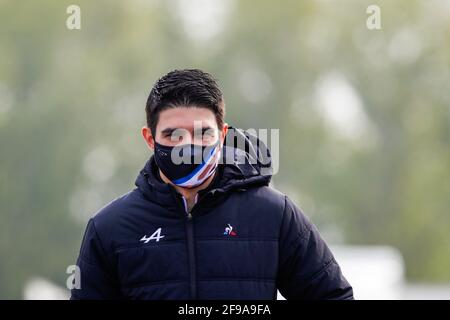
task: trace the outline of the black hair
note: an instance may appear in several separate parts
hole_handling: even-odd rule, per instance
[[[210,74],[197,69],[184,69],[182,70],[174,70],[168,73],[156,81],[148,97],[146,105],[146,115],[147,125],[151,130],[152,134],[155,136],[156,127],[159,119],[159,113],[163,110],[176,107],[200,107],[209,109],[214,113],[219,130],[223,128],[225,111],[225,102],[221,91],[216,80]]]

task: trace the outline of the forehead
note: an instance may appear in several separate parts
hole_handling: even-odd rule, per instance
[[[177,107],[173,108],[166,109],[160,112],[157,127],[156,129],[159,131],[169,127],[172,128],[182,128],[191,131],[194,129],[194,125],[198,127],[206,127],[217,128],[216,119],[214,113],[210,110],[206,108],[198,107]]]

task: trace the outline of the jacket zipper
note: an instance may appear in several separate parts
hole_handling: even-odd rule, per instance
[[[186,214],[185,224],[186,230],[187,241],[188,251],[189,271],[190,275],[190,291],[191,299],[197,299],[196,274],[196,262],[195,258],[194,237],[192,209],[188,211],[187,204],[185,198],[181,196],[183,201]]]

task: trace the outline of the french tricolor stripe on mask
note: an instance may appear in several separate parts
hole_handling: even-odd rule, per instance
[[[187,176],[173,181],[174,184],[182,187],[191,188],[197,186],[201,184],[213,174],[218,164],[220,155],[221,154],[220,149],[220,144],[213,149],[208,157],[205,161],[198,165],[196,169]]]

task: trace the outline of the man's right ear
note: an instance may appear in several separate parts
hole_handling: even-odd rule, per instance
[[[141,133],[145,141],[149,148],[153,151],[154,149],[154,145],[155,143],[154,138],[152,134],[151,129],[146,126],[145,126],[141,128]]]

